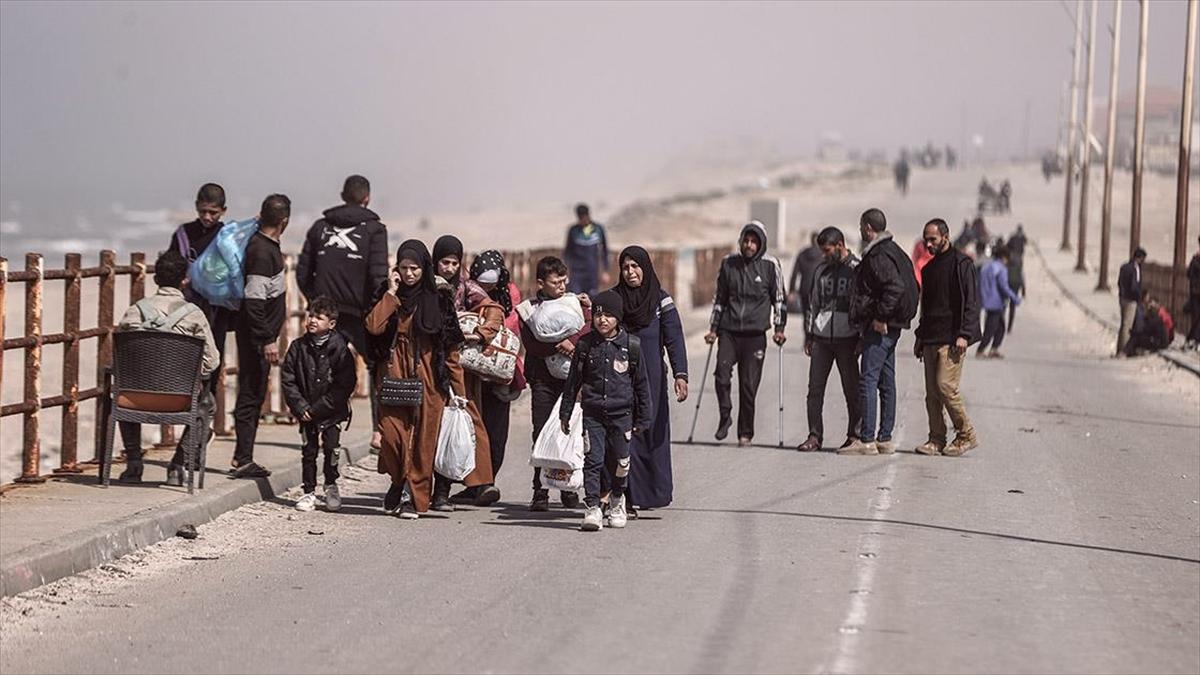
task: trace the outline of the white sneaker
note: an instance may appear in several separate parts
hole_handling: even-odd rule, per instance
[[[303,512],[310,512],[314,510],[316,506],[316,497],[315,493],[306,493],[295,503],[295,510]]]
[[[609,513],[609,526],[616,529],[624,528],[627,523],[626,499],[623,494],[616,502],[612,504]]]
[[[401,506],[399,513],[399,518],[407,520],[415,520],[419,518],[419,514],[411,502],[404,502]]]
[[[340,510],[342,503],[339,489],[336,483],[332,483],[325,486],[324,493],[327,510],[333,512]]]
[[[600,531],[603,526],[603,514],[600,506],[588,506],[586,510],[581,526],[581,531],[589,532]]]

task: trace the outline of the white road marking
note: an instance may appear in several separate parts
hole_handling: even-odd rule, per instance
[[[850,591],[851,597],[847,613],[840,627],[837,649],[830,664],[821,668],[820,673],[852,673],[861,670],[855,665],[856,650],[860,636],[866,627],[868,616],[868,603],[878,565],[882,530],[880,524],[873,524],[869,530],[860,536],[858,543],[858,558],[855,574],[855,585]],[[882,520],[892,505],[892,493],[897,469],[896,454],[888,459],[887,472],[881,485],[877,486],[877,493],[871,503],[870,516],[873,520]]]

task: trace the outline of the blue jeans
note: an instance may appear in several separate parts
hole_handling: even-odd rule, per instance
[[[896,408],[895,351],[901,330],[897,328],[890,328],[886,336],[868,328],[862,342],[859,390],[860,408],[862,412],[861,438],[862,442],[890,441],[895,424]],[[877,435],[875,426],[878,400],[880,407],[880,422]]]
[[[611,488],[611,497],[614,501],[624,495],[630,466],[629,441],[628,435],[632,429],[632,415],[627,413],[618,417],[600,414],[594,416],[585,411],[583,418],[583,424],[588,443],[583,469],[584,479],[585,502],[588,507],[600,506],[602,489]]]

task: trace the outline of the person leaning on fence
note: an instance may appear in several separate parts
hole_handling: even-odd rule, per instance
[[[464,344],[488,344],[503,325],[503,311],[497,303],[491,300],[478,284],[465,278],[462,267],[464,251],[461,241],[453,235],[444,235],[435,242],[432,255],[437,272],[435,282],[439,291],[450,296],[457,313],[467,312],[479,315],[482,319],[479,327],[470,333],[464,333]],[[455,503],[486,506],[497,502],[501,494],[493,484],[489,438],[481,413],[481,379],[474,373],[464,370],[463,374],[469,413],[475,428],[475,468],[463,481],[466,488],[450,499],[451,480],[436,474],[431,510],[452,513]]]
[[[189,264],[195,261],[213,242],[224,224],[222,220],[226,212],[226,192],[220,184],[206,183],[199,188],[195,201],[196,219],[178,226],[173,233],[167,249],[177,251]],[[234,328],[238,312],[212,304],[201,295],[186,285],[183,289],[184,298],[196,305],[203,311],[211,328],[221,364],[223,365],[226,347],[226,334]],[[209,377],[209,390],[215,395],[218,377]]]
[[[588,441],[583,471],[586,510],[581,527],[582,531],[598,531],[604,526],[601,508],[602,486],[609,487],[609,525],[614,528],[624,528],[627,519],[625,489],[630,469],[629,443],[636,434],[647,428],[651,411],[649,387],[644,363],[640,357],[640,341],[621,328],[624,302],[618,293],[609,289],[593,298],[593,331],[581,340],[574,353],[563,393],[563,401],[574,401],[579,395],[584,431]],[[559,408],[563,434],[569,434],[573,406],[564,405]]]
[[[238,352],[237,397],[234,412],[236,440],[232,475],[237,478],[259,478],[269,476],[270,471],[253,461],[253,456],[262,405],[266,397],[270,368],[279,363],[278,340],[287,314],[285,264],[279,241],[289,223],[291,206],[289,198],[280,194],[272,194],[265,199],[260,210],[258,231],[252,236],[246,247],[243,266],[244,296],[238,318],[236,334]]]
[[[558,341],[541,342],[529,324],[535,312],[545,303],[560,300],[566,296],[569,280],[567,266],[558,257],[548,256],[539,260],[536,266],[536,280],[538,289],[535,297],[527,299],[518,305],[517,310],[520,321],[520,336],[525,352],[525,375],[531,394],[532,441],[536,443],[539,433],[549,419],[556,403],[562,397],[565,380],[552,373],[548,365],[549,360],[569,358],[573,355],[576,345],[591,328],[591,304],[586,296],[580,296],[583,319],[581,328],[572,335]],[[533,495],[529,507],[531,511],[545,511],[549,509],[549,491],[542,486],[540,467],[533,467]],[[579,504],[577,492],[561,491],[560,496],[562,507],[575,509]]]
[[[948,225],[942,219],[934,219],[925,226],[923,236],[927,246],[934,257],[926,267],[925,283],[922,287],[920,324],[916,330],[915,355],[924,365],[929,435],[927,441],[914,451],[920,454],[958,456],[977,446],[976,432],[968,417],[960,390],[962,373],[968,347],[980,339],[979,314],[980,309],[978,272],[971,258],[951,245]],[[947,445],[947,430],[943,411],[948,413],[956,431],[956,439]]]
[[[773,341],[781,347],[786,342],[785,329],[787,314],[783,275],[779,260],[765,252],[768,244],[764,225],[758,221],[753,221],[743,227],[738,241],[739,251],[725,256],[720,266],[709,331],[705,338],[707,344],[718,342],[715,384],[720,416],[715,438],[724,441],[733,422],[731,390],[733,369],[737,366],[739,386],[738,438],[739,446],[749,446],[754,436],[756,395],[761,379],[767,343],[765,332],[774,327]]]
[[[375,290],[386,281],[388,273],[388,232],[378,215],[368,208],[371,196],[371,186],[366,177],[353,175],[345,179],[341,194],[343,204],[327,209],[308,231],[296,266],[296,276],[299,289],[308,301],[324,295],[336,302],[338,309],[337,331],[367,363],[369,375],[368,390],[370,396],[373,431],[371,446],[377,450],[380,443],[377,397],[374,384],[377,365],[368,359],[363,318],[370,307],[370,300]]]
[[[206,379],[201,391],[199,407],[206,436],[203,443],[208,443],[214,401],[207,382],[220,365],[220,359],[208,320],[201,308],[185,299],[184,294],[189,262],[174,249],[169,249],[159,256],[155,264],[154,280],[158,288],[156,293],[130,306],[117,327],[118,331],[148,330],[179,333],[203,338],[205,343],[201,374]],[[123,483],[141,483],[144,468],[141,442],[141,425],[133,422],[120,422],[120,430],[125,450],[126,468],[117,480]],[[167,485],[178,486],[184,485],[185,451],[189,430],[180,440],[167,469]]]
[[[434,263],[425,245],[418,240],[407,240],[396,252],[397,265],[390,272],[388,282],[376,292],[377,299],[364,321],[373,358],[387,366],[380,369],[380,428],[383,436],[377,472],[390,476],[391,484],[383,502],[384,511],[406,519],[415,519],[428,510],[431,503],[435,457],[443,413],[453,396],[466,396],[459,351],[464,339],[451,298],[436,289]],[[398,392],[394,401],[390,393],[393,388]]]
[[[326,508],[330,511],[338,511],[342,505],[337,483],[341,425],[349,422],[351,415],[350,400],[355,388],[357,376],[355,359],[344,338],[336,329],[339,319],[339,304],[329,297],[321,296],[309,302],[305,325],[306,334],[291,343],[281,366],[281,387],[286,404],[298,421],[302,440],[302,496],[294,507],[300,511],[313,511],[316,503],[317,455],[324,449],[323,479]]]
[[[856,352],[859,339],[859,329],[850,320],[850,303],[853,292],[855,271],[860,261],[846,247],[844,235],[838,228],[830,227],[819,232],[817,241],[825,259],[816,267],[810,297],[806,302],[804,352],[810,359],[807,404],[808,438],[796,449],[803,452],[820,451],[824,439],[823,408],[826,387],[833,365],[837,364],[847,411],[847,438],[842,447],[857,441],[861,423],[858,395],[859,369]]]
[[[1120,267],[1118,277],[1118,291],[1120,311],[1120,325],[1116,352],[1117,356],[1124,356],[1137,315],[1139,306],[1142,300],[1143,291],[1142,276],[1142,267],[1147,257],[1147,252],[1141,248],[1137,248],[1129,261]]]

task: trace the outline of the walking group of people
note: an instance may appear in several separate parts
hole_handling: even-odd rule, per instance
[[[549,424],[569,435],[576,399],[580,403],[587,450],[582,469],[584,531],[623,526],[638,510],[668,506],[673,495],[668,401],[688,398],[687,352],[679,311],[661,284],[648,251],[632,245],[618,255],[619,279],[610,289],[609,256],[604,227],[592,221],[586,204],[576,207],[577,222],[570,227],[563,258],[548,256],[536,262],[536,296],[523,300],[500,251],[488,250],[468,258],[460,239],[442,235],[430,249],[421,240],[404,240],[389,264],[388,231],[370,207],[370,183],[358,175],[345,179],[341,204],[327,210],[308,230],[296,270],[298,285],[306,300],[305,334],[280,354],[277,342],[287,313],[284,260],[278,244],[290,220],[290,200],[273,194],[264,201],[242,257],[243,297],[235,312],[194,291],[188,274],[203,274],[194,265],[224,227],[225,191],[208,183],[196,195],[197,220],[180,226],[156,262],[157,293],[129,308],[120,330],[168,330],[204,339],[202,412],[206,431],[211,425],[212,393],[224,355],[226,332],[233,331],[238,349],[238,394],[234,410],[236,445],[230,473],[234,478],[262,478],[271,472],[254,461],[254,445],[270,367],[280,365],[282,395],[300,427],[303,494],[295,508],[305,512],[317,508],[318,462],[320,455],[325,508],[340,509],[338,464],[341,432],[351,421],[350,399],[357,386],[356,355],[366,360],[370,379],[372,443],[379,453],[378,471],[391,478],[383,509],[406,520],[465,504],[487,506],[501,499],[494,480],[505,460],[512,401],[529,388],[534,442]],[[473,424],[474,468],[456,481],[434,470],[446,409],[466,410]],[[140,483],[144,470],[139,427],[121,425],[127,463],[120,482]],[[533,469],[531,511],[549,510],[552,480]],[[168,483],[181,484],[186,458],[183,441],[168,467]],[[566,508],[580,507],[579,492],[564,486],[558,501]],[[509,369],[499,377],[485,366],[505,360]],[[557,405],[561,419],[549,419]]]

